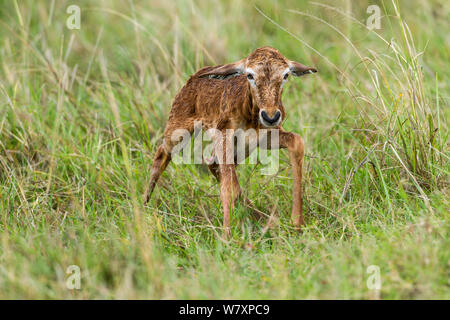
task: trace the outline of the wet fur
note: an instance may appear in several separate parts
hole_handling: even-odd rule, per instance
[[[228,129],[255,129],[259,135],[259,130],[266,127],[259,120],[259,113],[261,109],[265,110],[269,116],[273,115],[277,109],[281,111],[282,119],[285,119],[285,109],[281,101],[283,72],[287,69],[295,76],[316,72],[316,70],[285,58],[278,50],[268,47],[263,47],[256,50],[246,58],[232,64],[209,67],[204,67],[192,75],[174,99],[162,143],[157,150],[155,155],[149,184],[144,196],[144,201],[147,202],[161,174],[170,162],[172,148],[180,141],[171,139],[175,129],[185,129],[192,133],[194,129],[194,122],[201,121],[204,130],[214,128],[224,132]],[[292,219],[295,226],[299,228],[305,223],[302,212],[302,190],[301,186],[304,145],[302,138],[297,134],[284,131],[280,124],[275,128],[280,129],[280,148],[288,148],[294,177]],[[209,165],[210,170],[220,183],[221,189],[221,197],[224,213],[224,231],[228,236],[230,232],[230,217],[233,207],[233,202],[241,193],[235,170],[236,164],[227,164],[223,163]],[[251,86],[244,71],[247,67],[256,71],[257,77],[255,81],[255,86]],[[223,147],[225,156],[225,146],[231,143],[224,134]]]

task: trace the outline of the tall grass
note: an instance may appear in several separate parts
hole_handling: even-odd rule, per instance
[[[445,1],[377,2],[383,12],[381,30],[368,30],[365,22],[369,3],[344,1],[326,3],[287,1],[178,2],[174,1],[78,1],[83,16],[80,31],[65,28],[69,1],[11,1],[0,9],[0,267],[0,298],[399,298],[449,298],[448,183],[448,44],[448,11]],[[263,44],[275,47],[289,58],[317,67],[320,73],[288,82],[283,99],[288,115],[283,127],[301,134],[307,145],[304,181],[306,224],[300,235],[289,224],[292,180],[287,155],[282,153],[279,173],[272,176],[260,176],[256,167],[245,165],[239,167],[241,187],[267,219],[256,220],[245,206],[238,204],[232,217],[232,239],[226,242],[221,236],[222,217],[217,185],[202,165],[170,165],[147,207],[140,200],[148,179],[152,157],[162,135],[173,97],[190,75],[202,66],[236,61]],[[68,290],[66,268],[77,264],[82,270],[82,290]],[[367,288],[367,266],[380,266],[382,285],[381,291]]]
[[[385,188],[385,180],[398,180],[402,178],[410,179],[418,197],[422,198],[428,209],[432,210],[429,199],[424,190],[430,191],[436,188],[445,188],[447,184],[445,171],[440,170],[448,159],[445,147],[446,137],[441,136],[440,124],[441,112],[438,99],[431,101],[431,89],[425,87],[423,71],[419,59],[424,52],[418,52],[408,25],[403,19],[397,3],[393,0],[392,5],[395,14],[392,18],[396,24],[390,27],[400,29],[400,38],[387,40],[381,35],[372,30],[378,41],[378,47],[388,46],[390,50],[384,53],[373,49],[368,49],[366,54],[344,33],[327,21],[307,13],[291,10],[295,14],[309,17],[328,26],[334,32],[350,45],[361,65],[359,70],[339,70],[344,79],[344,83],[355,104],[361,107],[361,124],[358,130],[362,133],[359,137],[361,147],[366,155],[362,161],[350,171],[342,197],[344,197],[353,176],[366,162],[370,162],[381,174],[377,182]],[[370,29],[351,15],[335,7],[319,3],[313,4],[335,12],[363,28]],[[377,161],[371,161],[371,155],[376,157]],[[337,69],[336,65],[330,63]]]

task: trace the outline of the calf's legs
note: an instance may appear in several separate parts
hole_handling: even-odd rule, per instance
[[[292,169],[293,179],[293,192],[292,190],[293,201],[291,219],[295,227],[299,229],[304,225],[304,219],[302,205],[302,170],[304,154],[304,143],[302,138],[297,134],[289,132],[280,131],[279,136],[280,140],[279,147],[288,149]],[[222,145],[222,161],[217,164],[212,164],[208,167],[220,183],[220,196],[222,203],[224,215],[223,227],[226,236],[230,236],[230,225],[231,215],[236,198],[240,196],[241,191],[236,172],[236,165],[233,163],[227,163],[226,158],[226,151],[227,139],[225,138]],[[152,166],[150,181],[144,195],[144,201],[147,203],[160,176],[172,159],[170,152],[172,148],[164,143],[157,149]]]

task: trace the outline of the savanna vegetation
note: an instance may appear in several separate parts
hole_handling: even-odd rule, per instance
[[[7,0],[0,7],[0,298],[84,299],[89,298],[183,299],[230,298],[253,299],[310,299],[314,298],[411,299],[450,298],[449,187],[449,161],[448,134],[449,116],[450,7],[446,0],[420,1],[272,1],[268,0],[194,1],[129,0],[125,1],[57,1]],[[160,142],[173,97],[192,73],[203,66],[227,63],[242,59],[257,47],[268,45],[279,49],[286,57],[317,68],[320,73],[287,81],[283,99],[287,113],[284,128],[301,134],[307,144],[304,171],[304,209],[307,225],[300,234],[289,224],[292,180],[287,152],[281,151],[280,169],[273,175],[260,175],[260,166],[242,164],[237,171],[245,194],[266,217],[257,220],[248,208],[238,202],[232,216],[232,238],[222,238],[222,215],[218,184],[204,165],[169,165],[147,206],[142,201],[154,152]],[[66,8],[75,3],[81,10],[80,29],[68,29]],[[72,291],[66,286],[71,264],[81,268],[81,289]],[[381,11],[380,29],[367,29],[368,5],[377,5]],[[382,287],[374,289],[370,284],[378,269]]]

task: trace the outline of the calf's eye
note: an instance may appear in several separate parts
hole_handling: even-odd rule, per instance
[[[250,80],[254,80],[254,76],[253,75],[249,73],[248,75],[247,73],[247,78]]]
[[[288,80],[287,79],[289,75],[289,73],[286,73],[283,78],[284,80]]]

